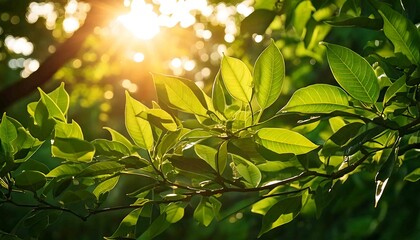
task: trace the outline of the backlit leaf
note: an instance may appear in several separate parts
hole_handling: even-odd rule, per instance
[[[105,238],[108,239],[117,239],[129,237],[135,237],[136,230],[135,232],[137,222],[139,218],[143,208],[139,207],[129,213],[120,223],[117,229],[113,234],[112,236]]]
[[[240,60],[232,57],[224,56],[222,60],[221,67],[221,72],[224,84],[231,96],[243,102],[249,103],[251,99],[252,94],[253,80],[252,76],[247,66]]]
[[[16,128],[6,115],[6,113],[4,113],[1,120],[0,127],[0,138],[1,142],[5,144],[9,144],[13,141],[18,137],[18,133]]]
[[[244,178],[246,182],[250,183],[252,187],[258,187],[262,177],[260,170],[251,162],[237,155],[231,155],[234,163],[235,163],[236,169],[240,175]]]
[[[374,104],[376,102],[379,96],[379,83],[372,67],[365,59],[356,53],[349,49],[338,45],[323,43],[327,48],[327,57],[332,72],[335,78],[342,88],[348,92],[352,97],[363,102]]]
[[[395,48],[395,52],[401,52],[413,63],[419,66],[420,64],[420,35],[415,25],[411,22],[405,17],[390,7],[386,4],[377,2],[379,3],[378,10],[381,15],[384,22],[383,30],[388,39],[392,42]]]
[[[258,58],[255,65],[254,72],[255,95],[259,104],[262,109],[265,109],[271,105],[277,100],[281,93],[283,82],[285,75],[285,65],[283,57],[281,53],[275,44],[273,39],[270,44],[261,54]]]
[[[276,12],[271,10],[265,9],[257,9],[254,11],[242,21],[240,29],[241,30],[241,34],[247,34],[251,35],[255,33],[262,35],[263,35],[271,23],[274,19],[276,15]],[[271,7],[275,6],[273,4]]]
[[[155,84],[159,100],[163,102],[172,108],[189,113],[204,117],[208,116],[207,115],[206,101],[201,90],[193,83],[185,83],[189,80],[182,80],[179,78],[164,75],[154,74],[153,77]]]
[[[225,95],[229,93],[225,92],[225,89],[223,85],[223,80],[221,79],[221,75],[220,71],[219,71],[216,76],[213,84],[212,91],[212,99],[214,108],[219,112],[223,114],[225,111],[225,109],[227,106]]]
[[[223,142],[221,148],[222,152],[214,148],[205,145],[199,144],[194,145],[194,149],[197,155],[202,159],[208,163],[215,171],[219,172],[219,174],[222,174],[225,168],[226,164],[226,154],[226,146],[225,142]],[[224,159],[223,157],[224,154]]]
[[[101,195],[110,191],[116,186],[119,180],[119,176],[118,176],[111,178],[104,181],[98,184],[96,188],[94,189],[92,193],[99,199],[100,195]]]
[[[56,137],[51,148],[53,157],[56,157],[65,159],[71,161],[76,161],[87,162],[91,161],[94,155],[95,151],[94,146],[90,143],[84,140],[73,138],[62,138]]]
[[[115,141],[111,141],[104,139],[95,139],[92,143],[95,147],[96,151],[96,155],[101,155],[109,157],[121,157],[130,155],[130,152],[128,148],[123,144],[119,142]]]
[[[259,235],[260,236],[265,233],[274,228],[278,227],[287,223],[291,221],[299,214],[302,207],[302,196],[294,196],[296,197],[291,197],[280,200],[269,209],[266,213],[263,218],[262,225]]]
[[[62,82],[59,87],[52,91],[53,92],[48,93],[48,95],[56,104],[64,115],[67,113],[69,106],[69,102],[70,102],[68,93],[66,91],[64,88],[64,82]]]
[[[203,197],[200,202],[198,206],[196,208],[193,215],[195,220],[204,225],[204,226],[208,226],[211,223],[215,216],[213,206],[211,202],[205,197]]]
[[[54,177],[73,176],[79,174],[85,167],[85,165],[83,164],[76,164],[70,163],[72,164],[62,164],[51,170],[46,176],[47,177],[51,177],[56,178]]]
[[[108,174],[112,174],[121,170],[125,167],[117,162],[111,161],[104,161],[102,162],[98,162],[88,166],[77,176],[82,177],[94,177],[100,175]]]
[[[137,145],[148,150],[152,149],[154,140],[152,130],[149,122],[137,116],[144,111],[148,110],[148,108],[138,101],[134,99],[126,92],[125,120],[126,128],[130,136]]]
[[[292,112],[313,113],[329,113],[336,110],[342,110],[348,108],[348,103],[347,94],[340,88],[335,86],[324,84],[315,84],[310,86],[299,89],[293,94],[291,98],[282,111]]]
[[[140,117],[148,121],[152,124],[162,129],[165,129],[169,131],[176,131],[178,127],[175,121],[171,115],[164,110],[162,109],[147,109],[147,110],[141,113],[140,113],[138,117]]]
[[[404,177],[404,180],[412,182],[416,182],[417,181],[420,179],[420,168],[418,168],[408,174]]]
[[[58,106],[55,101],[51,99],[51,97],[46,94],[42,89],[38,88],[39,91],[41,96],[41,100],[42,102],[46,107],[49,115],[48,118],[58,120],[64,122],[66,122],[66,118],[64,114]]]
[[[401,92],[406,91],[406,87],[407,89],[405,82],[406,82],[406,78],[404,74],[403,76],[396,80],[387,90],[385,94],[383,102],[385,107],[387,102],[399,92]]]
[[[170,223],[175,223],[182,219],[184,215],[184,207],[179,203],[174,203],[176,202],[168,204],[165,210],[166,216],[166,221]]]
[[[132,144],[125,136],[113,129],[108,127],[104,127],[104,129],[108,131],[111,135],[111,137],[112,141],[116,141],[121,143],[125,145],[126,147],[130,149],[132,148]]]
[[[275,128],[263,128],[258,131],[255,139],[257,143],[272,151],[280,154],[285,153],[292,153],[298,155],[307,153],[319,147],[318,146],[299,133],[287,129]]]
[[[83,135],[81,127],[74,121],[73,120],[71,124],[70,124],[63,122],[57,122],[55,126],[55,135],[56,137],[67,138],[74,138],[83,139]]]
[[[167,220],[166,222],[166,218],[165,214],[161,214],[155,219],[147,229],[146,231],[142,233],[142,235],[138,238],[136,239],[141,240],[151,240],[164,231],[170,226],[170,224]]]
[[[399,140],[397,140],[394,144],[390,154],[377,173],[375,177],[376,186],[375,197],[375,207],[376,207],[381,197],[394,168],[395,162],[397,161],[398,155],[398,148]]]

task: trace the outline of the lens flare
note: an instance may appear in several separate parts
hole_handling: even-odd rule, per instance
[[[159,21],[158,16],[153,10],[153,6],[151,4],[147,4],[142,0],[133,0],[131,4],[131,9],[129,13],[118,17],[118,21],[128,30],[136,37],[143,40],[149,40],[156,36],[160,31]]]

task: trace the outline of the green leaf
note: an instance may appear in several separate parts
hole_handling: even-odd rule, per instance
[[[74,161],[87,162],[91,161],[94,155],[95,151],[94,146],[90,143],[84,140],[73,138],[62,138],[56,137],[51,147],[52,153],[54,157],[62,158],[70,161]]]
[[[46,176],[47,177],[51,177],[56,178],[54,177],[72,176],[76,175],[83,171],[84,167],[85,169],[85,164],[62,164],[51,170]]]
[[[297,90],[293,95],[282,111],[290,112],[313,113],[329,113],[336,110],[342,110],[348,108],[348,103],[347,94],[340,88],[335,86],[324,84],[315,84]]]
[[[212,92],[212,97],[213,105],[217,111],[223,114],[224,114],[225,110],[227,106],[226,97],[227,92],[225,92],[225,89],[223,85],[223,79],[222,81],[220,70],[217,74],[213,83]]]
[[[203,197],[200,202],[198,206],[196,208],[193,215],[195,220],[207,227],[211,223],[215,216],[214,208],[212,203],[210,202],[208,198],[204,197]]]
[[[68,208],[77,209],[80,211],[85,211],[87,207],[88,206],[92,206],[96,201],[96,197],[90,191],[83,189],[81,190],[75,190],[77,191],[68,190],[64,191],[61,195],[60,200],[60,205],[62,204]]]
[[[294,196],[296,197],[291,197],[280,200],[269,209],[264,216],[262,222],[262,226],[259,234],[259,238],[263,234],[269,231],[274,228],[278,227],[287,223],[291,221],[299,214],[302,207],[302,196]]]
[[[51,185],[52,183],[53,185],[52,193],[54,198],[58,197],[59,196],[67,189],[71,186],[73,182],[73,178],[71,177],[66,177],[62,178],[58,178],[53,180],[49,183],[47,188],[43,191],[45,192]]]
[[[174,203],[169,203],[164,210],[166,214],[166,221],[170,223],[175,223],[182,219],[184,215],[184,208],[180,203],[172,202]]]
[[[279,200],[278,198],[273,197],[269,197],[261,200],[252,205],[251,212],[262,215],[265,215],[272,206],[276,204]]]
[[[231,120],[235,118],[236,118],[236,113],[240,110],[242,103],[238,100],[232,97],[229,93],[224,84],[221,73],[219,70],[216,77],[214,82],[212,94],[212,98],[213,104],[216,110],[221,113],[227,118]]]
[[[227,147],[228,143],[228,141],[223,141],[219,146],[216,156],[216,166],[218,167],[217,172],[221,175],[223,174],[227,164],[228,151]]]
[[[385,93],[383,103],[385,107],[386,103],[399,92],[403,92],[406,91],[407,88],[405,82],[406,82],[406,78],[404,74],[403,76],[398,79],[389,87]]]
[[[193,83],[187,80],[175,77],[165,76],[166,75],[153,74],[153,77],[155,84],[159,100],[162,101],[170,107],[188,113],[194,114],[203,117],[207,117],[207,104],[202,91]]]
[[[352,139],[352,140],[342,147],[345,156],[349,156],[352,155],[361,149],[362,146],[368,141],[370,141],[380,134],[384,131],[385,131],[385,128],[381,126],[376,126],[374,127],[366,130]]]
[[[222,174],[223,173],[226,166],[226,154],[225,156],[224,154],[226,151],[226,145],[224,141],[219,148],[222,148],[222,152],[220,152],[214,148],[204,145],[198,144],[194,145],[194,149],[196,153],[199,157],[205,161],[216,171],[220,174]]]
[[[213,174],[215,171],[207,162],[201,159],[197,158],[192,158],[176,156],[175,155],[168,159],[172,164],[175,167],[186,171],[191,172],[206,174]]]
[[[46,106],[49,116],[47,117],[50,119],[58,120],[64,122],[66,122],[66,118],[64,114],[51,97],[44,92],[41,88],[38,88],[39,92],[40,92],[41,98],[42,103]]]
[[[178,127],[175,121],[171,115],[164,110],[162,109],[148,109],[145,111],[140,113],[139,116],[140,117],[148,121],[158,127],[162,129],[165,129],[169,131],[176,131]]]
[[[15,146],[16,150],[19,149],[34,149],[34,151],[36,147],[42,144],[42,143],[43,142],[39,141],[32,136],[31,135],[28,130],[24,129],[22,126],[18,126],[20,127],[17,127],[17,138],[11,143]]]
[[[237,155],[232,155],[232,159],[235,164],[236,168],[238,172],[245,180],[246,181],[251,184],[252,187],[258,187],[259,183],[261,182],[262,176],[260,171],[257,166],[256,166],[251,162]]]
[[[145,159],[142,158],[137,156],[129,156],[119,159],[119,162],[123,164],[126,168],[132,168],[139,169],[150,165],[150,162]]]
[[[88,166],[77,176],[82,177],[93,177],[106,174],[112,174],[121,170],[125,167],[117,162],[111,161],[104,161],[102,162],[98,162]]]
[[[276,15],[276,12],[271,10],[265,9],[257,9],[254,11],[242,21],[240,28],[240,31],[242,35],[246,35],[247,34],[251,35],[255,33],[262,35],[263,35],[271,23],[274,19]]]
[[[326,23],[334,26],[347,27],[358,27],[375,30],[379,30],[382,28],[383,22],[379,19],[373,19],[368,17],[362,16],[355,17],[347,16],[340,16],[324,22],[326,22]]]
[[[34,113],[34,120],[33,124],[30,129],[32,135],[33,135],[39,139],[44,140],[50,137],[50,135],[53,130],[56,123],[56,121],[51,118],[48,110],[45,104],[41,101],[39,101],[36,105]]]
[[[394,144],[392,149],[388,157],[381,167],[379,171],[377,173],[375,177],[376,186],[375,197],[375,207],[376,207],[381,197],[394,168],[396,162],[398,157],[398,149],[399,141],[401,140],[397,140]]]
[[[415,182],[419,180],[420,178],[420,168],[418,168],[416,169],[405,176],[404,179],[406,181]]]
[[[16,128],[12,122],[10,121],[6,115],[6,113],[4,113],[0,124],[0,139],[2,144],[6,144],[10,145],[18,136],[18,133]]]
[[[231,96],[243,102],[249,103],[251,99],[252,95],[253,80],[250,72],[247,66],[240,60],[232,57],[224,56],[222,60],[221,67],[221,72],[224,84]]]
[[[360,16],[361,12],[361,0],[347,0],[343,5],[340,10],[340,15],[344,14],[352,16]]]
[[[166,222],[166,218],[165,214],[162,214],[157,217],[142,235],[138,238],[136,239],[141,240],[151,240],[164,231],[170,226],[170,224],[167,220]]]
[[[388,39],[392,42],[395,48],[395,52],[400,52],[404,54],[413,64],[420,65],[420,36],[416,26],[405,17],[390,7],[386,4],[378,2],[378,10],[384,22],[383,30]]]
[[[257,100],[261,108],[265,109],[272,105],[279,97],[281,93],[284,79],[285,75],[285,63],[283,57],[281,53],[272,39],[270,44],[261,54],[258,58],[255,65],[254,72],[254,76],[255,92]]]
[[[374,104],[376,102],[379,96],[379,84],[373,69],[369,63],[362,57],[353,51],[347,48],[338,45],[323,43],[327,48],[327,57],[332,72],[335,78],[340,85],[345,90],[354,98],[363,102]]]
[[[346,143],[357,134],[359,130],[365,124],[358,122],[354,122],[346,125],[341,128],[335,133],[329,139],[339,146],[341,146],[345,144]]]
[[[292,153],[297,155],[301,154],[305,154],[319,147],[313,143],[305,137],[298,133],[287,129],[275,128],[263,128],[258,131],[256,135],[256,142],[266,148],[272,151],[280,154],[287,153]]]
[[[16,186],[22,189],[33,191],[35,191],[41,188],[45,185],[46,181],[46,177],[45,176],[42,172],[30,170],[28,170],[23,172],[15,177],[15,182]]]
[[[135,237],[136,229],[137,222],[139,218],[142,211],[143,207],[139,207],[129,213],[120,223],[117,229],[113,234],[112,236],[108,237],[105,238],[107,239],[117,239],[131,237]]]
[[[65,89],[64,88],[64,82],[62,82],[58,88],[57,88],[53,91],[49,93],[48,92],[48,96],[53,100],[51,101],[55,102],[58,107],[64,115],[67,113],[69,106],[69,96]]]
[[[93,191],[92,193],[99,199],[101,195],[110,191],[116,186],[119,180],[119,176],[117,176],[112,178],[111,178],[104,181],[97,185],[97,186]]]
[[[104,127],[104,129],[108,131],[111,135],[112,142],[113,141],[119,142],[125,145],[128,149],[132,149],[132,144],[125,136],[113,129],[108,127]]]
[[[138,101],[134,99],[126,91],[125,121],[125,125],[130,136],[137,145],[150,151],[153,147],[153,135],[151,127],[148,121],[141,118],[137,117],[141,112],[148,110],[148,108]]]
[[[294,11],[293,18],[293,26],[299,37],[303,36],[305,32],[306,25],[309,20],[311,17],[312,11],[316,10],[315,9],[312,4],[310,0],[306,0],[301,2],[296,6],[296,7]]]
[[[81,128],[73,119],[71,124],[68,124],[64,122],[57,122],[55,126],[55,135],[56,137],[65,138],[75,138],[84,140],[83,139],[83,133]]]
[[[102,156],[101,155],[109,157],[120,157],[129,156],[130,154],[130,150],[123,144],[119,142],[115,141],[111,141],[104,139],[95,139],[92,143],[95,147],[96,151],[96,155]]]

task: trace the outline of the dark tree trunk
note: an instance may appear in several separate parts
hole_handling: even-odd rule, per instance
[[[65,64],[71,59],[75,57],[81,48],[86,38],[92,33],[94,28],[98,26],[102,26],[108,23],[111,18],[115,15],[122,6],[122,5],[119,1],[116,7],[117,1],[110,0],[100,1],[90,1],[91,5],[91,9],[83,25],[68,39],[58,47],[56,51],[48,57],[41,65],[38,70],[32,73],[29,77],[22,79],[0,91],[0,112],[4,112],[6,108],[10,106],[22,98],[30,94],[45,83]]]

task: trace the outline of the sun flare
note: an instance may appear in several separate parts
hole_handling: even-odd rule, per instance
[[[153,6],[144,2],[144,0],[132,0],[130,7],[130,12],[124,15],[118,16],[118,21],[128,30],[136,37],[143,40],[149,40],[156,36],[160,31],[160,27],[158,21],[158,16],[153,10]]]

